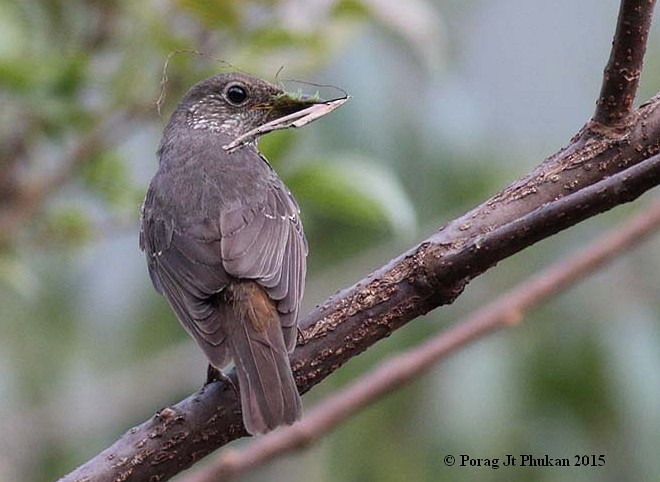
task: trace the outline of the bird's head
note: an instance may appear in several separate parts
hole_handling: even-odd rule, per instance
[[[326,107],[335,101],[326,102],[318,98],[288,93],[280,88],[265,81],[245,74],[233,72],[220,74],[206,79],[193,86],[184,97],[177,110],[180,116],[185,116],[185,124],[192,130],[205,130],[215,133],[223,133],[230,141],[236,141],[233,149],[243,144],[255,141],[259,136],[274,130],[303,125],[333,110],[336,106]],[[346,99],[339,99],[342,104]],[[306,118],[310,120],[302,122]]]

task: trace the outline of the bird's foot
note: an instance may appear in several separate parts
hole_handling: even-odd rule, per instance
[[[216,381],[221,381],[225,386],[229,385],[234,392],[237,398],[239,397],[239,393],[237,388],[232,379],[214,366],[209,364],[207,370],[207,377],[205,385],[207,385]]]

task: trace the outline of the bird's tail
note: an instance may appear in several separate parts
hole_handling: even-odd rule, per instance
[[[226,290],[228,316],[226,317],[227,335],[232,357],[236,366],[240,389],[243,418],[246,429],[250,434],[265,433],[280,425],[291,424],[302,416],[302,403],[290,367],[287,350],[284,342],[278,313],[273,302],[261,286],[254,282],[232,283]]]

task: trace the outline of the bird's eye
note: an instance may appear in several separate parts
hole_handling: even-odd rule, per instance
[[[228,87],[225,94],[227,99],[233,104],[238,105],[244,103],[248,96],[246,89],[240,85],[235,84]]]

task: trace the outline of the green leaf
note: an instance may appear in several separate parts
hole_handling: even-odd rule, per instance
[[[82,179],[86,186],[90,188],[96,193],[100,195],[102,200],[113,207],[124,207],[128,202],[132,206],[135,200],[133,185],[127,167],[122,158],[113,152],[103,152],[97,157],[85,165],[82,171]]]
[[[24,94],[25,93],[30,93],[34,85],[34,77],[33,66],[28,62],[21,59],[14,59],[10,60],[4,59],[0,59],[0,85],[7,89]]]
[[[259,139],[259,147],[271,164],[277,168],[283,156],[289,153],[296,140],[296,133],[291,129],[272,132],[268,135],[264,136]]]
[[[333,10],[333,15],[338,16],[355,17],[362,18],[367,17],[369,13],[369,8],[362,2],[358,0],[341,0],[334,5]]]
[[[59,63],[58,68],[52,72],[52,76],[50,88],[53,95],[57,97],[72,98],[79,90],[85,79],[88,62],[87,56],[82,54],[63,59]]]
[[[0,255],[0,287],[5,287],[14,293],[19,295],[26,299],[36,294],[38,283],[37,278],[32,271],[28,268],[26,264],[20,262],[17,258],[6,253]]]
[[[51,245],[59,245],[70,248],[81,246],[86,243],[91,239],[92,235],[89,219],[87,214],[77,207],[69,207],[56,211],[47,218],[45,228],[42,235],[45,242]]]
[[[242,10],[240,1],[234,0],[178,0],[177,4],[184,10],[188,11],[207,27],[218,27],[233,28],[238,26],[240,15]]]
[[[287,182],[299,201],[305,208],[332,219],[358,226],[367,226],[376,227],[385,224],[399,234],[414,230],[416,222],[414,208],[398,179],[384,166],[364,157],[350,154],[342,156],[341,160],[331,161],[304,165],[289,177]]]

